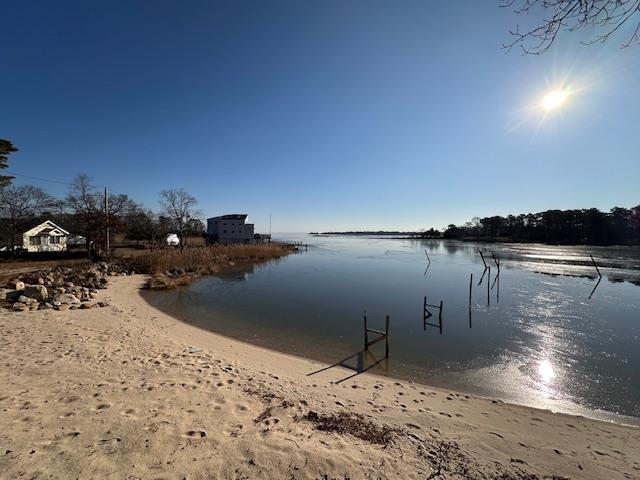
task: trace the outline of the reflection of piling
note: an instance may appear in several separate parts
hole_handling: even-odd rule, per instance
[[[387,314],[385,318],[385,329],[384,331],[368,328],[367,312],[364,310],[364,350],[368,351],[369,347],[380,341],[385,340],[385,358],[389,357],[389,332],[390,316]],[[379,335],[369,342],[369,332],[375,333]]]

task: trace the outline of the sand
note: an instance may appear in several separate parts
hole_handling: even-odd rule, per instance
[[[0,312],[0,478],[232,478],[335,479],[386,478],[527,479],[550,478],[593,479],[640,479],[640,429],[507,404],[499,401],[366,374],[335,384],[354,372],[337,366],[310,376],[327,365],[252,346],[186,325],[148,305],[138,292],[145,280],[144,276],[116,277],[97,300],[106,300],[110,307],[74,311]]]

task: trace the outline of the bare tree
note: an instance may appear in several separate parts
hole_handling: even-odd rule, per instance
[[[197,200],[182,189],[168,189],[160,192],[160,204],[163,210],[163,214],[171,220],[173,226],[176,230],[179,240],[182,249],[186,243],[185,240],[185,233],[194,219],[198,219],[202,214],[199,210],[196,210]]]
[[[39,187],[30,185],[16,186],[0,188],[0,217],[7,219],[7,240],[8,248],[12,250],[16,249],[19,230],[24,221],[31,219],[44,212],[56,206],[56,200]]]
[[[538,25],[521,32],[519,26],[510,32],[513,37],[512,41],[503,45],[507,50],[519,44],[524,54],[541,54],[548,50],[552,45],[561,31],[575,31],[589,26],[597,32],[592,40],[582,43],[587,44],[602,43],[606,41],[626,24],[636,22],[633,32],[626,37],[622,47],[624,48],[639,40],[640,26],[640,0],[501,0],[500,7],[515,7],[515,14],[522,15],[541,11],[542,21]]]
[[[91,178],[84,174],[80,174],[72,181],[66,201],[66,206],[71,214],[73,223],[77,232],[86,238],[87,249],[98,248],[105,243],[107,222],[112,232],[124,229],[123,218],[135,207],[135,203],[126,195],[109,193],[107,197],[108,203],[108,216],[106,209],[104,193],[92,184]]]

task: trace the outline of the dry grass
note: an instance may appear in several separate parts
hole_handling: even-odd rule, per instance
[[[218,273],[239,263],[260,262],[281,257],[293,251],[295,247],[273,243],[262,245],[220,245],[188,247],[182,250],[170,248],[146,252],[130,259],[133,268],[138,272],[152,275],[147,287],[153,289],[170,289],[180,285],[187,285],[200,275]]]

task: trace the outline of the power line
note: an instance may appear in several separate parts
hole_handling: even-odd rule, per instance
[[[9,171],[5,171],[2,173],[7,173],[12,176],[15,176],[35,180],[64,185],[73,185],[73,182],[67,182],[37,177]],[[95,184],[91,187],[100,188],[108,188],[104,185],[95,185]]]
[[[67,182],[48,179],[17,173],[18,172],[5,171],[5,172],[11,175],[11,176],[15,176],[41,181],[53,183],[67,185],[71,185],[71,182]]]

